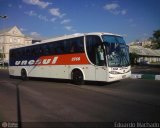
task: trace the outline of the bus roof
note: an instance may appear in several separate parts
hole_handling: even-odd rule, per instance
[[[33,44],[25,46],[14,48],[11,49],[16,49],[25,47],[37,45],[45,43],[49,43],[50,42],[62,40],[67,39],[79,37],[87,35],[100,35],[98,36],[105,35],[109,35],[122,36],[120,35],[111,33],[101,32],[93,32],[89,33],[78,33],[67,35],[59,36],[44,40],[40,41],[42,42],[37,42]]]
[[[65,35],[52,38],[41,41],[41,43],[45,43],[53,41],[57,41],[60,40],[73,38],[87,35],[112,35],[119,36],[121,35],[111,33],[99,32],[94,32],[90,33],[77,33],[69,35]]]

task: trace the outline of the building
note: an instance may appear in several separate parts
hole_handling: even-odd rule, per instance
[[[145,63],[152,64],[157,63],[155,64],[160,64],[160,50],[154,50],[149,48],[145,48],[141,46],[134,45],[130,45],[129,47],[129,51],[130,53],[134,53],[138,55],[138,58],[136,60],[137,62],[135,63]]]
[[[142,41],[142,46],[148,48],[149,48],[153,45],[152,44],[151,40],[146,40]]]
[[[9,58],[9,49],[14,48],[15,48],[28,45],[32,44],[32,38],[25,36],[15,25],[14,27],[3,30],[0,31],[0,51],[1,55],[0,57],[0,61],[8,62]]]
[[[132,42],[131,41],[130,46],[142,46],[148,48],[152,47],[152,43],[151,40],[147,39],[149,40],[138,41]]]

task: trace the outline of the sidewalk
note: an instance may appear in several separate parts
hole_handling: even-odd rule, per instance
[[[135,66],[131,68],[132,75],[131,76],[132,79],[145,79],[156,80],[160,80],[160,67],[154,66],[156,67],[152,66]]]

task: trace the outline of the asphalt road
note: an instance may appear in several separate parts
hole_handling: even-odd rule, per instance
[[[145,65],[147,66],[134,66],[131,68],[131,72],[134,74],[145,74],[156,75],[160,75],[160,65],[155,66],[151,66],[147,65],[149,66]]]
[[[119,121],[122,122],[127,121],[131,122],[136,121],[160,122],[160,81],[150,80],[128,79],[113,83],[109,83],[109,84],[90,82],[85,85],[80,86],[74,85],[68,82],[62,81],[61,82],[55,81],[46,81],[42,80],[32,79],[28,81],[22,81],[19,79],[9,79],[7,70],[0,70],[0,122],[17,122],[19,112],[19,117],[22,122],[115,122]]]

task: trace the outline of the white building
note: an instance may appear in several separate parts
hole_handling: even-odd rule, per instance
[[[152,46],[152,44],[151,40],[144,40],[142,41],[138,41],[132,42],[128,45],[133,46],[139,46],[148,47],[148,48]]]
[[[1,56],[0,60],[1,62],[4,57],[4,62],[8,62],[9,58],[9,49],[14,48],[15,48],[28,45],[32,44],[32,38],[28,37],[23,34],[22,33],[15,25],[14,27],[3,30],[0,31],[0,53],[2,54],[4,53],[3,57]]]
[[[146,62],[153,64],[151,63],[160,63],[160,50],[155,50],[147,48],[145,48],[141,46],[133,45],[135,46],[131,45],[129,47],[129,52],[132,53],[136,53],[138,55],[137,62],[138,63],[139,63],[143,62],[141,63]]]

